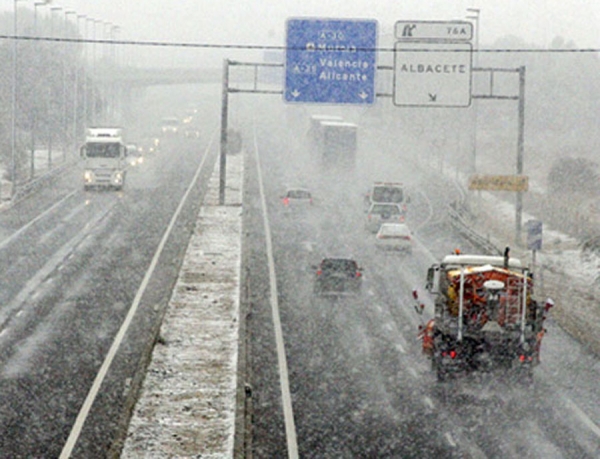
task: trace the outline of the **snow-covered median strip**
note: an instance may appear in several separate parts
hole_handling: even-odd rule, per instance
[[[226,206],[218,206],[219,172],[217,161],[204,202],[161,328],[162,342],[155,346],[142,391],[131,420],[128,434],[121,456],[127,458],[187,457],[222,458],[233,457],[236,392],[236,380],[241,254],[241,216],[243,156],[237,155],[227,157]]]

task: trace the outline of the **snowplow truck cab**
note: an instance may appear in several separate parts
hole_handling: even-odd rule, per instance
[[[520,260],[508,257],[508,248],[504,256],[465,255],[459,254],[446,256],[440,263],[432,266],[428,271],[426,289],[435,296],[433,321],[424,330],[424,352],[431,357],[433,368],[437,370],[439,380],[451,374],[476,370],[492,370],[498,368],[512,368],[531,376],[533,367],[538,364],[543,325],[548,308],[544,308],[533,298],[534,292],[533,276],[527,268],[522,266]]]

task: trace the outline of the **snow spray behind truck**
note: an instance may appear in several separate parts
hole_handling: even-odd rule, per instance
[[[126,163],[127,150],[124,142],[121,128],[89,128],[87,131],[85,144],[81,147],[80,152],[84,162],[84,189],[87,190],[93,187],[106,187],[121,190],[125,181],[127,161]]]
[[[513,370],[520,376],[531,377],[535,366],[539,363],[541,341],[545,332],[544,321],[553,303],[549,298],[543,306],[533,298],[534,288],[533,275],[518,259],[509,257],[509,248],[505,249],[504,256],[467,255],[458,253],[446,256],[439,264],[435,264],[428,270],[426,288],[435,298],[434,318],[421,327],[420,334],[424,353],[429,357],[440,382],[453,374],[479,370],[488,371],[499,368]],[[424,304],[416,304],[416,311],[422,315]],[[418,300],[416,289],[412,295]]]

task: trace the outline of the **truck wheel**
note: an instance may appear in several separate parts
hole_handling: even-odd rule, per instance
[[[532,385],[534,380],[533,368],[529,367],[527,368],[521,368],[517,370],[517,379],[519,383],[523,385],[528,386]]]
[[[436,372],[437,380],[439,382],[443,382],[447,380],[448,376],[448,375],[443,366],[438,361],[435,355],[433,355],[431,360],[432,370]]]
[[[438,382],[444,382],[447,380],[448,376],[446,372],[442,367],[438,365],[436,369],[437,379]]]

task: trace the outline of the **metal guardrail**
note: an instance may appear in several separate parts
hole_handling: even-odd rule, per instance
[[[27,197],[32,194],[41,190],[50,185],[52,181],[56,179],[60,175],[68,170],[77,163],[73,161],[71,162],[66,162],[49,170],[32,180],[30,180],[19,185],[12,200],[15,203]]]
[[[481,248],[482,250],[491,255],[502,255],[503,252],[488,238],[482,236],[472,229],[468,222],[468,211],[464,204],[464,200],[452,202],[448,207],[448,217],[449,215],[451,225],[471,242]]]

